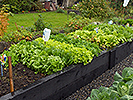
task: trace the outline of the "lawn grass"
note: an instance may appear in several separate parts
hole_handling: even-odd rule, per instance
[[[43,12],[45,13],[34,13],[20,14],[14,14],[14,15],[13,17],[9,17],[9,25],[7,31],[8,32],[15,31],[16,29],[15,22],[16,22],[18,26],[29,27],[33,25],[35,21],[38,21],[36,20],[40,17],[37,15],[41,14],[44,19],[45,22],[48,22],[52,24],[52,28],[57,28],[62,26],[66,23],[64,22],[67,22],[67,14],[65,13],[48,12]]]

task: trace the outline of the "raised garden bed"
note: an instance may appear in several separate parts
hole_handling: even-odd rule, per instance
[[[1,97],[0,99],[5,100],[9,100],[7,99],[14,100],[31,100],[29,99],[37,100],[35,99],[42,100],[57,100],[62,99],[68,96],[73,92],[90,82],[97,77],[110,68],[112,68],[115,64],[119,62],[125,58],[133,52],[133,42],[127,42],[117,47],[112,50],[103,52],[99,56],[94,58],[93,61],[85,66],[83,64],[73,65],[66,68],[62,71],[51,75],[41,79],[30,85],[17,91],[16,91],[14,96],[10,96],[12,95],[10,93]]]

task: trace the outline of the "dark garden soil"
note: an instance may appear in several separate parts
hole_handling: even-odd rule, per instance
[[[18,64],[14,67],[13,68],[13,74],[14,88],[15,91],[27,86],[32,83],[33,83],[38,80],[46,76],[42,74],[35,74],[34,71],[33,71],[25,66],[21,65],[23,64]],[[8,93],[10,93],[10,89],[9,76],[9,69],[5,70],[4,71],[4,76],[2,77],[0,73],[0,98],[3,94],[4,95]]]
[[[121,75],[122,74],[122,70],[126,67],[132,67],[133,69],[133,53],[125,59],[119,63],[114,66],[116,67],[111,68],[113,69],[108,70],[100,76],[94,80],[90,83],[76,91],[74,92],[76,93],[74,93],[65,99],[66,100],[86,100],[90,94],[93,88],[94,89],[98,89],[100,86],[109,87],[112,85],[114,80],[113,79],[114,75],[116,71]]]
[[[27,86],[30,84],[31,84],[40,79],[44,77],[46,77],[46,76],[40,73],[39,74],[35,74],[34,71],[33,71],[25,66],[21,64],[17,64],[15,67],[13,66],[12,65],[13,69],[13,75],[14,89],[15,91]],[[6,94],[10,93],[10,89],[9,74],[9,69],[4,69],[4,73],[3,71],[4,75],[2,77],[1,74],[1,68],[0,70],[0,97]],[[1,42],[0,43],[3,44],[0,49],[2,52],[5,47],[6,49],[7,51],[8,49],[11,45],[11,44],[15,44],[13,43],[8,43],[3,41]],[[39,37],[43,37],[41,36],[43,35],[39,34],[35,36],[30,41],[34,40]],[[1,51],[0,53],[2,53]]]

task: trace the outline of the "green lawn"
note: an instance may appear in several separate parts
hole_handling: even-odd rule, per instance
[[[34,13],[20,14],[14,14],[14,15],[13,17],[9,17],[9,23],[10,25],[8,27],[7,32],[15,31],[16,29],[15,22],[16,22],[18,26],[22,26],[27,27],[32,26],[34,23],[39,17],[38,15],[41,14],[43,17],[45,22],[48,22],[52,24],[52,28],[57,28],[64,25],[65,23],[66,21],[67,23],[67,14],[65,13],[48,12],[43,12],[45,13]]]

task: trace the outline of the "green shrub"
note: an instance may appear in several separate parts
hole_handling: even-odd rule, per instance
[[[111,6],[116,12],[117,10],[117,16],[122,16],[122,14],[129,15],[133,15],[132,9],[133,11],[133,4],[132,6],[133,2],[132,0],[130,0],[127,6],[125,7],[123,7],[124,0],[106,0],[110,2],[109,6],[110,4],[110,8]]]
[[[46,28],[52,29],[51,28],[52,25],[46,22],[44,22],[44,20],[40,14],[39,15],[38,14],[39,18],[34,24],[36,31],[42,31]]]
[[[0,39],[3,37],[5,32],[6,32],[7,28],[8,24],[9,25],[8,21],[9,19],[8,18],[10,14],[11,16],[11,13],[7,13],[6,9],[5,8],[7,7],[3,6],[0,10]]]
[[[2,3],[5,4],[9,4],[10,6],[9,12],[10,11],[14,13],[17,13],[22,11],[26,11],[35,10],[35,8],[38,9],[42,9],[40,8],[41,6],[36,5],[40,3],[38,3],[32,2],[35,0],[3,0]]]
[[[76,13],[74,12],[70,12],[69,14],[72,18],[76,17]]]
[[[62,9],[59,8],[55,11],[58,13],[64,13],[66,12]]]
[[[84,18],[78,15],[79,16],[74,17],[68,21],[65,25],[65,27],[68,31],[69,29],[69,33],[70,32],[80,29],[81,31],[83,27],[91,23],[92,21],[88,18]]]
[[[97,0],[93,1],[89,0],[81,0],[83,1],[78,4],[76,5],[78,6],[73,6],[72,8],[76,10],[79,10],[81,14],[83,17],[92,18],[98,18],[102,20],[106,18],[110,18],[110,17],[114,16],[114,14],[113,10],[110,9],[108,5],[108,2],[105,2],[105,0]]]

